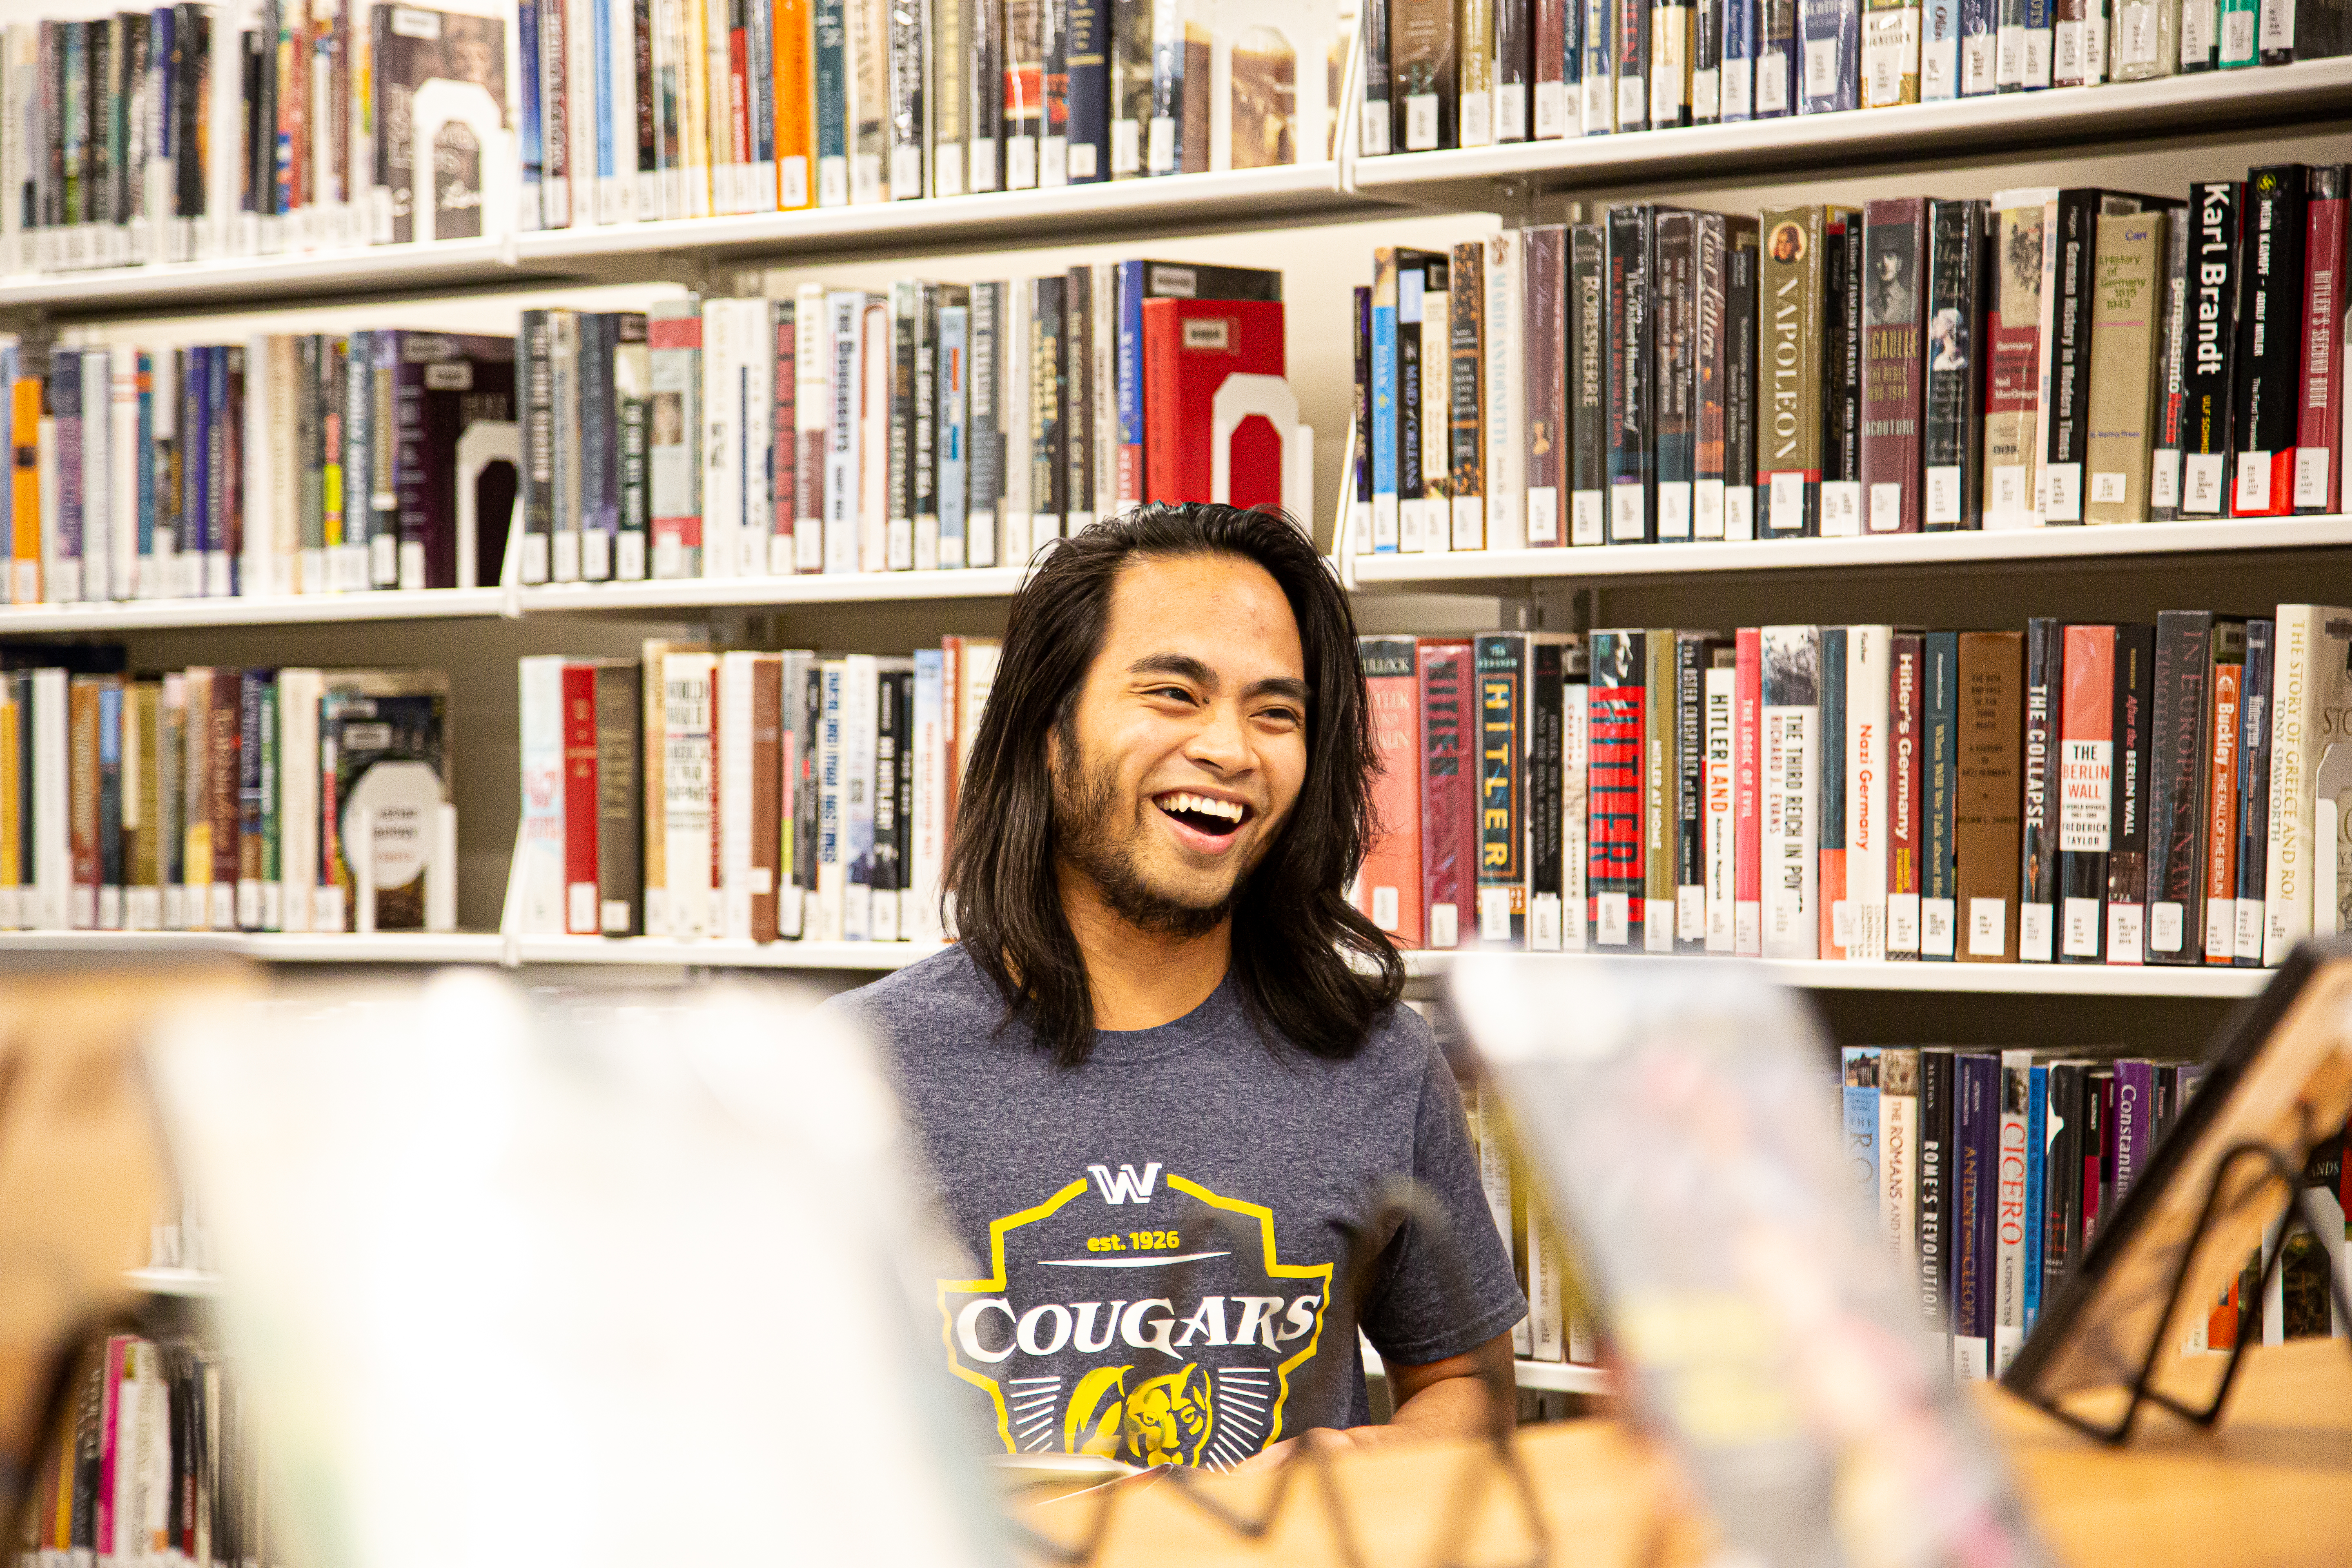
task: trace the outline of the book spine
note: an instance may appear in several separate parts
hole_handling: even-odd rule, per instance
[[[1582,135],[1588,136],[1609,135],[1616,127],[1614,83],[1615,41],[1613,0],[1580,0],[1581,22],[1579,43],[1580,60],[1579,112]]]
[[[1866,274],[1863,283],[1860,473],[1868,532],[1918,532],[1923,525],[1924,499],[1921,492],[1927,354],[1923,353],[1920,282],[1928,277],[1926,230],[1928,204],[1918,198],[1869,204],[1863,218]]]
[[[1606,225],[1607,365],[1606,409],[1609,542],[1636,543],[1654,542],[1656,321],[1653,295],[1655,280],[1655,209],[1645,205],[1611,208]]]
[[[2096,192],[2063,191],[2052,209],[2057,226],[2045,252],[2054,264],[2046,284],[2054,293],[2043,302],[2046,318],[2042,424],[2041,474],[2036,485],[2037,510],[2046,524],[2084,521],[2083,477],[2090,424],[2090,354],[2095,298],[2099,196]]]
[[[1068,427],[1064,339],[1067,331],[1066,279],[1044,278],[1031,283],[1029,407],[1030,411],[1031,548],[1061,536],[1069,492],[1066,459]],[[1147,486],[1147,493],[1159,496],[1155,487]]]
[[[1528,336],[1525,239],[1521,233],[1505,230],[1485,242],[1484,317],[1482,358],[1485,471],[1482,542],[1488,549],[1507,549],[1526,546],[1528,410],[1525,376]]]
[[[2054,620],[2038,616],[2028,620],[2025,637],[2024,718],[2021,766],[2020,959],[2028,962],[2052,962],[2055,956],[2055,918],[2059,888],[2059,856],[2055,804],[2057,723],[2063,673],[2063,627]]]
[[[629,311],[614,317],[617,337],[613,351],[612,383],[614,401],[615,525],[614,575],[623,581],[642,581],[647,574],[651,514],[650,447],[652,430],[650,350],[647,318]],[[789,464],[788,447],[777,456],[780,467]],[[782,373],[789,375],[791,361],[787,354]]]
[[[1800,112],[1811,114],[1851,110],[1860,106],[1861,0],[1800,0],[1800,22],[1802,68]]]
[[[1587,939],[1594,951],[1632,952],[1639,949],[1645,922],[1644,752],[1647,730],[1646,632],[1602,631],[1592,633],[1587,785]]]
[[[830,356],[829,307],[822,284],[802,284],[796,293],[793,310],[794,361],[793,571],[816,574],[824,570],[828,432],[833,405],[829,396]]]
[[[1762,804],[1762,955],[1768,958],[1813,958],[1819,956],[1819,869],[1822,729],[1820,710],[1822,652],[1817,630],[1809,625],[1761,628]]]
[[[1732,933],[1733,950],[1738,956],[1754,957],[1761,954],[1762,912],[1762,747],[1764,739],[1761,703],[1761,629],[1743,626],[1736,635],[1735,667]]]
[[[1694,537],[1693,493],[1696,473],[1696,240],[1694,214],[1663,211],[1655,221],[1654,308],[1655,337],[1653,451],[1656,539],[1685,542]]]
[[[1388,247],[1375,251],[1374,281],[1370,293],[1367,398],[1369,427],[1367,447],[1370,468],[1370,548],[1376,553],[1397,553],[1402,548],[1399,522],[1402,421],[1405,416],[1400,378],[1400,268],[1397,251]]]
[[[2247,176],[2238,342],[2234,361],[2232,416],[2235,481],[2230,508],[2233,516],[2279,515],[2294,510],[2294,467],[2306,349],[2297,342],[2295,331],[2273,331],[2273,323],[2302,325],[2306,316],[2305,253],[2308,228],[2307,170],[2299,163],[2254,168]]]
[[[1881,1047],[1843,1047],[1840,1051],[1842,1116],[1841,1158],[1861,1196],[1868,1202],[1874,1216],[1879,1194],[1879,1178],[1882,1152],[1879,1142]]]
[[[2034,201],[1996,213],[1991,262],[1998,275],[1989,288],[1991,300],[1987,321],[1988,382],[1985,395],[1983,526],[2011,528],[2034,525],[2032,481],[2040,431],[2038,421],[2041,345],[2039,323],[2042,305],[2042,204]]]
[[[1704,952],[1725,954],[1735,953],[1738,908],[1738,711],[1741,671],[1738,663],[1717,660],[1704,673],[1702,796]]]
[[[2030,1134],[2031,1052],[2005,1050],[1999,1059],[1999,1107],[1993,1207],[1994,1214],[1992,1374],[2001,1375],[2023,1342],[2026,1326],[2027,1262],[2027,1199],[2031,1183]]]
[[[1527,322],[1524,400],[1527,414],[1524,452],[1526,488],[1525,539],[1530,548],[1565,545],[1562,502],[1566,499],[1569,376],[1567,230],[1559,225],[1526,230],[1524,243]]]
[[[1570,228],[1566,337],[1569,543],[1580,547],[1606,542],[1605,510],[1608,453],[1607,394],[1610,379],[1607,346],[1609,342],[1604,228],[1597,224],[1580,224]]]
[[[2041,1261],[2036,1320],[2054,1301],[2074,1268],[2081,1241],[2082,1107],[2084,1075],[2083,1063],[2060,1061],[2048,1065],[2042,1100],[2044,1132],[2042,1202],[2029,1215],[2039,1226]]]
[[[601,930],[599,857],[600,813],[596,669],[591,662],[567,662],[562,668],[562,817],[563,827],[563,932],[573,935],[596,935]]]
[[[1465,908],[1475,889],[1477,843],[1475,785],[1474,645],[1466,642],[1427,640],[1420,645],[1423,748],[1422,857],[1423,924],[1428,947],[1450,950],[1463,940]]]
[[[2125,626],[2115,628],[2112,727],[2115,740],[2112,826],[2106,890],[2105,952],[2108,963],[2138,964],[2144,961],[2154,634],[2152,626]]]
[[[2335,506],[2338,496],[2337,453],[2347,408],[2343,389],[2342,325],[2345,316],[2344,276],[2347,252],[2347,207],[2352,207],[2352,168],[2335,163],[2310,170],[2305,244],[2305,341],[2300,361],[2302,395],[2298,411],[2293,504],[2297,512],[2326,512]]]
[[[595,730],[597,927],[606,936],[644,934],[639,837],[642,826],[641,783],[645,770],[639,750],[642,729],[639,703],[642,681],[635,664],[606,660],[593,668],[593,725]]]
[[[1580,72],[1574,39],[1574,23],[1580,16],[1580,0],[1532,0],[1530,76],[1532,100],[1531,137],[1540,140],[1559,139],[1577,134],[1576,85]]]
[[[2233,962],[2238,965],[2260,966],[2263,955],[2269,816],[2271,813],[2272,699],[2274,665],[2275,623],[2269,618],[2249,620],[2241,708],[2239,832],[2235,883],[2236,920],[2231,938]]]
[[[2023,637],[2016,633],[1962,633],[1958,637],[1954,813],[1955,897],[1959,929],[1955,939],[1962,962],[2003,961],[2017,950],[2021,752],[2024,698]]]
[[[1059,371],[1062,397],[1060,424],[1062,493],[1066,500],[1058,530],[1064,538],[1074,536],[1096,519],[1093,502],[1097,463],[1104,456],[1096,450],[1094,410],[1094,336],[1103,327],[1102,311],[1108,302],[1095,299],[1092,267],[1070,268],[1064,279]]]
[[[1454,550],[1485,549],[1485,500],[1489,457],[1484,405],[1486,335],[1485,242],[1472,241],[1454,247],[1451,264],[1448,323],[1448,381],[1446,468],[1449,474],[1450,510],[1439,526],[1450,528],[1450,547]]]
[[[1475,813],[1478,833],[1476,868],[1476,942],[1481,946],[1513,949],[1527,946],[1528,785],[1526,774],[1528,736],[1523,728],[1531,678],[1528,638],[1517,633],[1478,636],[1474,645],[1478,761]]]
[[[1645,639],[1643,780],[1644,880],[1643,927],[1638,940],[1643,952],[1674,952],[1678,885],[1677,742],[1676,640],[1673,633],[1663,631]]]
[[[1795,537],[1819,534],[1822,456],[1823,286],[1822,254],[1827,238],[1824,211],[1818,206],[1765,212],[1759,216],[1763,257],[1759,278],[1759,393],[1758,475],[1765,537]]]
[[[1896,634],[1892,642],[1887,850],[1886,955],[1890,960],[1916,960],[1920,955],[1923,750],[1925,710],[1925,639],[1917,634]]]
[[[2183,451],[2188,406],[2186,380],[2190,305],[2189,258],[2193,224],[2186,208],[2176,208],[2168,216],[2158,276],[2160,318],[2149,474],[2147,483],[2147,515],[2150,521],[2175,521],[2180,514],[2183,476]]]
[[[1821,681],[1820,722],[1821,738],[1819,833],[1816,858],[1819,898],[1816,903],[1819,956],[1825,960],[1842,960],[1854,924],[1846,893],[1845,866],[1848,851],[1848,790],[1852,780],[1846,765],[1846,750],[1851,738],[1846,721],[1847,648],[1851,628],[1825,625],[1820,628]]]
[[[1673,688],[1672,855],[1675,918],[1674,948],[1677,952],[1704,952],[1707,939],[1706,784],[1706,681],[1717,644],[1703,637],[1677,635],[1674,646]]]
[[[677,419],[654,418],[649,434],[647,485],[652,538],[651,575],[657,580],[700,575],[703,538],[702,462],[698,437],[703,422],[703,321],[700,301],[690,296],[681,300],[658,302],[648,310],[647,333],[651,397],[656,405],[675,405]],[[564,416],[560,405],[554,405],[559,428]]]
[[[1416,644],[1411,637],[1359,637],[1359,657],[1365,674],[1371,737],[1381,764],[1373,784],[1379,830],[1370,843],[1352,893],[1358,909],[1402,947],[1420,946],[1424,932],[1422,891],[1422,773],[1421,684]]]
[[[935,491],[937,512],[938,565],[952,570],[969,565],[970,492],[970,304],[946,301],[939,307],[933,376],[938,397]]]
[[[2211,664],[2211,713],[2209,724],[2208,787],[2199,807],[2204,814],[2205,855],[2202,868],[2204,911],[2203,957],[2206,964],[2234,964],[2235,952],[2237,865],[2240,793],[2240,747],[2245,653],[2242,628],[2232,622],[2215,626]]]
[[[2057,709],[2055,808],[2058,870],[2059,959],[2063,962],[2098,963],[2104,958],[2105,910],[2115,812],[2116,628],[2109,626],[2070,626],[2063,628]]]
[[[1829,242],[1824,257],[1823,406],[1821,531],[1824,536],[1859,536],[1864,526],[1860,473],[1863,236],[1860,213],[1832,208],[1828,215]]]
[[[1962,1381],[1985,1381],[1990,1377],[1995,1308],[1997,1170],[2000,1122],[2000,1058],[1971,1053],[1957,1058],[1954,1130],[1956,1205],[1952,1296],[1955,1375]]]
[[[893,200],[915,199],[929,194],[926,156],[929,151],[925,70],[927,19],[930,7],[915,0],[888,0],[887,17],[889,153],[889,191]],[[1081,9],[1096,10],[1093,0],[1069,0],[1072,16]]]
[[[2189,290],[2183,362],[2182,468],[2179,512],[2187,518],[2224,516],[2231,495],[2228,471],[2232,449],[2233,362],[2239,347],[2240,230],[2245,186],[2240,182],[2210,182],[2191,186]]]
[[[1954,1052],[1931,1047],[1919,1051],[1916,1140],[1917,1151],[1914,1208],[1914,1278],[1916,1283],[1919,1328],[1948,1356],[1953,1146]]]
[[[2103,216],[2095,219],[2096,238],[2086,371],[2086,437],[2080,447],[2089,474],[2081,516],[2088,523],[2134,522],[2148,517],[2147,487],[2155,417],[2160,307],[2159,275],[2168,217],[2160,213]]]
[[[847,132],[848,90],[846,0],[814,0],[813,30],[814,134],[817,205],[826,206],[848,205],[850,189]]]
[[[1861,107],[1887,107],[1921,100],[1920,64],[1921,7],[1916,0],[1911,4],[1871,4],[1862,16]]]
[[[1758,465],[1759,404],[1759,247],[1757,227],[1753,220],[1742,219],[1728,225],[1724,310],[1726,345],[1724,413],[1726,437],[1724,469],[1723,538],[1732,541],[1750,541],[1756,537],[1755,489]]]
[[[1692,532],[1699,540],[1724,539],[1724,492],[1727,447],[1726,426],[1730,365],[1727,307],[1732,298],[1727,277],[1730,229],[1720,215],[1702,214],[1695,218],[1696,245],[1695,350],[1696,434],[1693,464]]]
[[[1678,127],[1693,123],[1693,70],[1698,8],[1688,0],[1652,0],[1650,10],[1649,80],[1647,125],[1654,129]]]
[[[1622,132],[1644,129],[1649,120],[1648,91],[1652,60],[1652,16],[1656,0],[1616,0],[1613,66],[1616,84],[1615,127]]]
[[[2200,960],[2203,800],[2211,616],[2200,612],[2165,612],[2158,617],[2154,651],[2147,894],[2147,955],[2149,963],[2194,963]]]

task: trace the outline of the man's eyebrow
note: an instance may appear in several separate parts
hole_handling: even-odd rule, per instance
[[[1202,687],[1213,689],[1218,683],[1213,672],[1206,663],[1191,656],[1173,653],[1146,655],[1129,665],[1129,674],[1159,674],[1171,676],[1189,680]]]
[[[1246,689],[1245,698],[1253,699],[1270,696],[1285,698],[1304,708],[1310,705],[1311,694],[1307,682],[1297,678],[1282,677],[1259,680]]]

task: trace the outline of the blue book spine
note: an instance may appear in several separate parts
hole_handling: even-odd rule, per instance
[[[199,345],[187,348],[183,354],[178,426],[181,458],[181,487],[176,544],[182,575],[178,587],[184,596],[200,596],[204,591],[201,573],[203,546],[201,496],[203,464],[201,404],[205,380],[204,359],[208,350]]]
[[[938,455],[937,502],[940,521],[940,558],[942,566],[961,566],[969,563],[967,541],[969,436],[969,368],[970,307],[951,304],[940,309],[937,381],[940,407]]]
[[[1798,112],[1800,37],[1799,0],[1758,0],[1758,18],[1753,118],[1759,120],[1783,117]]]
[[[611,8],[604,0],[591,0],[589,5],[596,103],[592,106],[577,106],[593,114],[596,154],[595,175],[600,182],[610,181],[614,175],[614,148]],[[603,191],[597,193],[600,215]]]
[[[1724,0],[1721,69],[1721,118],[1724,122],[1744,122],[1754,119],[1755,48],[1758,25],[1758,0]]]
[[[1879,1047],[1842,1047],[1843,1135],[1843,1150],[1852,1181],[1874,1223],[1878,1202]]]
[[[215,345],[208,357],[205,393],[204,456],[206,528],[206,593],[214,596],[235,595],[245,590],[237,579],[238,562],[231,549],[228,516],[225,506],[229,407],[227,370],[230,347]],[[266,584],[254,584],[251,591],[263,592]]]
[[[1068,0],[1066,10],[1067,176],[1070,184],[1102,182],[1110,178],[1109,120],[1110,98],[1108,61],[1113,52],[1111,0]]]
[[[2025,1265],[2023,1278],[2024,1330],[2030,1334],[2038,1317],[2041,1302],[2046,1197],[2048,1068],[2037,1064],[2030,1069],[2027,1121],[2028,1135],[2025,1209]]]
[[[1801,111],[1807,114],[1849,110],[1859,107],[1859,0],[1801,0],[1802,87]]]
[[[819,205],[845,205],[849,200],[847,153],[845,119],[846,100],[845,14],[844,0],[816,0],[814,10],[814,62],[815,132],[818,178],[817,199]]]
[[[540,226],[543,162],[540,74],[539,0],[518,0],[520,104],[519,145],[522,195],[522,226],[530,230]]]
[[[1959,0],[1960,68],[1959,96],[1977,96],[1994,92],[1997,89],[1999,41],[1999,0]]]
[[[1118,263],[1114,270],[1116,302],[1115,398],[1120,446],[1118,500],[1142,500],[1145,427],[1140,353],[1144,282],[1143,262],[1133,260]]]
[[[2023,34],[2022,89],[2038,90],[2049,88],[2053,84],[2053,20],[2052,0],[2024,0],[2025,21]]]
[[[155,550],[156,496],[154,466],[154,403],[152,354],[141,352],[136,358],[137,412],[136,416],[137,444],[132,465],[136,488],[136,532],[140,597],[155,597],[154,574],[156,571]]]
[[[1395,279],[1387,283],[1391,297],[1383,304],[1381,293],[1376,289],[1371,311],[1370,386],[1370,454],[1372,475],[1372,541],[1375,553],[1395,553],[1399,547],[1398,522],[1399,479],[1397,410],[1398,311],[1394,299]]]
[[[1958,93],[1960,46],[1960,0],[1923,0],[1920,79],[1921,100],[1929,101],[1954,99]]]
[[[1612,134],[1614,127],[1613,76],[1615,60],[1612,0],[1581,0],[1580,46],[1583,58],[1580,77],[1582,132],[1587,136]]]
[[[1958,633],[1931,631],[1923,638],[1926,669],[1927,721],[1923,774],[1922,960],[1951,962],[1956,959],[1958,921],[1955,847],[1958,771]]]

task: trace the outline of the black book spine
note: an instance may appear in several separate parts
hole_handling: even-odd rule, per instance
[[[2245,966],[2261,965],[2266,888],[2268,820],[2271,795],[2273,686],[2274,676],[2275,623],[2270,618],[2249,620],[2241,703],[2242,724],[2238,763],[2240,796],[2235,889],[2237,915],[2233,935],[2234,963]]]
[[[939,285],[927,281],[917,284],[913,325],[910,488],[916,568],[931,569],[938,565],[939,522],[938,476],[939,429],[937,406]]]
[[[202,87],[208,76],[211,47],[221,47],[212,37],[215,18],[209,8],[184,2],[175,6],[173,33],[174,177],[176,185],[176,216],[184,219],[207,216],[205,169],[196,151],[201,144],[198,131]],[[192,259],[184,247],[174,259]]]
[[[1424,488],[1423,475],[1423,325],[1425,318],[1426,275],[1422,259],[1408,253],[1399,253],[1397,442],[1398,495],[1402,516],[1417,516]],[[1415,509],[1410,513],[1402,510],[1408,502]],[[1413,547],[1409,535],[1406,548]]]
[[[1570,543],[1580,545],[1604,543],[1607,537],[1603,514],[1608,489],[1608,302],[1605,229],[1596,223],[1574,226],[1570,232],[1568,354]]]
[[[549,311],[541,308],[523,311],[517,343],[517,372],[522,411],[520,474],[521,519],[526,539],[541,542],[523,546],[523,583],[544,582],[553,529],[553,374],[549,353]]]
[[[2063,667],[2063,627],[2057,620],[2045,617],[2029,618],[2024,639],[2025,668],[2021,763],[2020,958],[2032,963],[2054,960],[2054,915],[2059,888],[2060,856],[2056,816],[2058,707]]]
[[[1675,951],[1703,953],[1706,948],[1704,807],[1705,788],[1704,690],[1706,673],[1720,642],[1682,634],[1675,640],[1675,879],[1676,888]]]
[[[2092,1245],[2105,1214],[2112,1168],[2112,1150],[2109,1138],[2113,1104],[2114,1073],[2112,1068],[2088,1068],[2084,1075],[2080,1124],[2081,1134],[2074,1219],[2079,1256]]]
[[[1100,328],[1101,302],[1092,299],[1092,268],[1079,265],[1066,272],[1063,336],[1064,374],[1065,531],[1070,534],[1093,521],[1093,417],[1092,334]]]
[[[2042,1272],[2039,1297],[2042,1313],[2046,1314],[2074,1268],[2081,1239],[2082,1111],[2085,1068],[2080,1062],[2052,1063],[2047,1075],[2046,1144],[2043,1182]]]
[[[1651,295],[1656,321],[1654,434],[1656,505],[1655,537],[1686,542],[1694,537],[1692,494],[1695,479],[1697,433],[1696,383],[1696,215],[1669,210],[1659,214],[1655,227],[1655,284]]]
[[[1524,700],[1529,718],[1522,780],[1527,851],[1528,946],[1544,950],[1558,950],[1561,939],[1564,838],[1562,835],[1564,680],[1567,673],[1567,646],[1556,640],[1530,639],[1529,664],[1532,685]]]
[[[1754,501],[1756,454],[1759,270],[1759,256],[1754,225],[1744,220],[1731,226],[1726,265],[1725,310],[1726,357],[1725,401],[1724,537],[1728,540],[1751,540],[1755,537]]]
[[[1648,89],[1651,74],[1652,0],[1615,0],[1616,38],[1616,129],[1628,132],[1646,128],[1649,122]]]
[[[115,75],[113,40],[118,28],[111,18],[96,18],[86,24],[84,52],[85,77],[79,128],[85,153],[83,184],[85,221],[111,225],[117,218],[116,192],[117,166],[116,147],[110,135],[114,107],[121,101]]]
[[[1924,530],[1975,529],[1980,525],[1982,418],[1980,350],[1982,280],[1986,207],[1984,202],[1936,200],[1928,205],[1928,285],[1924,434]]]
[[[894,903],[900,884],[898,792],[896,787],[900,752],[905,750],[900,682],[896,672],[884,671],[876,685],[877,705],[874,782],[874,845],[871,888],[877,904],[886,900]]]
[[[1065,279],[1057,276],[1033,279],[1031,416],[1032,503],[1034,513],[1061,517],[1066,491],[1062,440],[1068,421],[1063,386],[1062,344]]]
[[[1362,0],[1357,20],[1363,36],[1362,61],[1364,99],[1360,110],[1359,150],[1365,156],[1383,155],[1392,151],[1392,79],[1389,0]]]
[[[1070,184],[1104,182],[1110,178],[1110,68],[1113,20],[1111,0],[1069,0],[1067,17],[1067,175]]]
[[[916,368],[919,356],[916,337],[916,284],[906,280],[892,289],[892,376],[887,451],[887,468],[888,565],[896,569],[913,565]],[[1071,421],[1065,417],[1065,440]]]
[[[1494,62],[1494,132],[1496,143],[1528,140],[1532,56],[1532,0],[1492,0]]]
[[[1350,492],[1355,525],[1360,529],[1357,548],[1369,550],[1372,475],[1370,459],[1371,290],[1368,286],[1356,286],[1352,291],[1351,326],[1353,344],[1352,425],[1349,470],[1343,480]]]
[[[2189,305],[2182,374],[2184,402],[2181,436],[2183,470],[2179,511],[2186,517],[2225,515],[2229,506],[2228,468],[2231,450],[2232,361],[2236,350],[2240,231],[2244,191],[2240,182],[2210,182],[2192,186]]]
[[[1954,1054],[1948,1048],[1928,1047],[1920,1052],[1918,1124],[1916,1136],[1918,1163],[1915,1204],[1915,1226],[1918,1294],[1921,1317],[1928,1332],[1948,1335],[1951,1243],[1950,1198]]]
[[[2209,612],[2162,612],[2156,628],[2153,671],[2147,898],[2147,958],[2152,963],[2195,963],[2201,961],[2203,842],[2210,637],[2213,618]]]
[[[2308,173],[2303,164],[2258,167],[2248,174],[2241,250],[2241,299],[2231,414],[2234,480],[2230,510],[2236,516],[2292,513],[2294,459],[2304,382]]]
[[[1645,204],[1612,208],[1608,216],[1608,470],[1610,481],[1608,538],[1614,544],[1654,542],[1654,445],[1656,315],[1652,298],[1655,274],[1655,208]]]
[[[2184,375],[2190,331],[2190,258],[2193,228],[2188,207],[2169,208],[2170,220],[2166,232],[2161,325],[2158,340],[2158,381],[2148,508],[2149,521],[2176,521],[2181,512],[2183,434],[2187,406]]]
[[[2096,230],[2103,193],[2095,189],[2061,190],[2055,204],[2054,274],[2046,286],[2055,289],[2055,299],[2046,302],[2052,324],[2048,352],[2049,405],[2042,417],[2043,472],[2038,508],[2046,524],[2072,524],[2083,521],[2082,476],[2089,438],[2091,319],[2095,286],[2094,270]]]
[[[2148,777],[2154,627],[2144,624],[2116,626],[2114,658],[2112,824],[2107,871],[2105,950],[2109,963],[2142,963],[2144,954]]]
[[[1825,536],[1859,534],[1862,531],[1860,451],[1862,214],[1832,211],[1828,217],[1823,261],[1823,317],[1821,533]]]

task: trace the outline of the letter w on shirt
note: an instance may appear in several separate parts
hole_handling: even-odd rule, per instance
[[[1140,1204],[1150,1200],[1161,1167],[1159,1162],[1146,1163],[1139,1177],[1132,1165],[1122,1163],[1115,1175],[1105,1163],[1090,1164],[1087,1168],[1106,1204],[1119,1205],[1131,1201]]]

